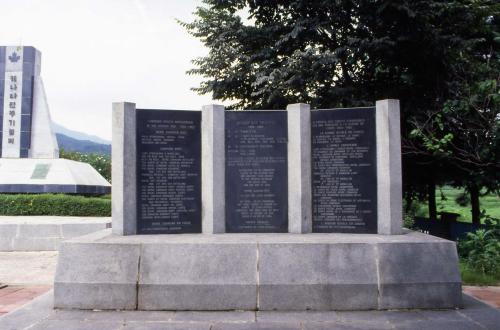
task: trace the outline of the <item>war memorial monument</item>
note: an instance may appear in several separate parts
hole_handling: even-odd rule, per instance
[[[93,168],[88,164],[60,158],[58,144],[52,128],[52,123],[41,75],[41,53],[33,47],[13,46],[0,46],[0,193],[69,193],[74,194],[97,195],[109,193],[111,189],[110,184]]]
[[[155,110],[139,109],[132,103],[114,103],[113,108],[113,156],[112,228],[64,242],[61,246],[54,287],[54,304],[55,308],[142,310],[353,310],[419,308],[453,308],[461,305],[461,284],[455,243],[402,228],[402,201],[399,100],[383,100],[368,108],[311,110],[307,104],[293,104],[280,111],[228,111],[217,105],[204,106],[201,111]]]

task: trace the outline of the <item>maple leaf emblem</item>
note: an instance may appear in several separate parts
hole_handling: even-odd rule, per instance
[[[13,52],[12,55],[11,55],[8,57],[9,59],[12,63],[16,63],[20,58],[20,56],[15,52]]]

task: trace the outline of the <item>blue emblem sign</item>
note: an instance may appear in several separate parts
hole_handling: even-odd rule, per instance
[[[15,63],[20,59],[20,56],[15,52],[13,52],[12,55],[11,55],[8,57],[10,61],[10,62]]]

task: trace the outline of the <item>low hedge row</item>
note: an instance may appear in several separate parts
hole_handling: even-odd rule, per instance
[[[111,198],[89,197],[73,195],[57,194],[0,194],[0,215],[42,215],[65,216],[111,216]]]

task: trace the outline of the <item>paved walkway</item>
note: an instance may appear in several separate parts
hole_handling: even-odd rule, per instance
[[[494,307],[500,308],[500,287],[496,286],[486,286],[482,287],[470,286],[463,286],[463,292],[473,296],[478,299]],[[500,324],[499,327],[500,329]]]
[[[28,285],[52,285],[53,283],[58,252],[56,251],[45,251],[43,252],[0,252],[0,283],[19,286]]]
[[[53,286],[47,285],[49,286],[29,286],[25,287],[21,286],[10,286],[0,289],[0,316],[1,316],[14,310],[21,307],[35,298],[51,290]]]
[[[499,329],[500,321],[500,311],[464,294],[464,310],[388,311],[342,312],[233,312],[171,312],[119,311],[96,311],[52,310],[53,295],[51,291],[33,300],[22,308],[0,317],[0,329],[7,330],[96,329],[125,329],[228,330],[266,329],[273,330],[319,330],[342,329],[451,329],[455,330]]]

